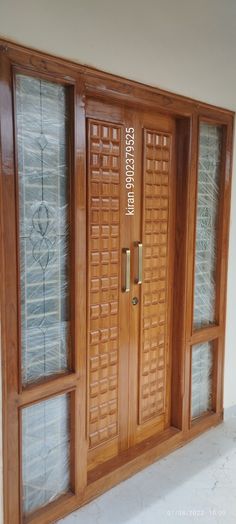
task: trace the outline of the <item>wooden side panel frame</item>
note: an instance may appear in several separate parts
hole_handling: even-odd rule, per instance
[[[24,522],[21,505],[21,410],[29,405],[62,393],[71,393],[71,492],[57,501],[58,508],[65,500],[75,499],[83,491],[87,481],[87,466],[86,457],[87,447],[85,435],[85,409],[86,374],[80,371],[86,369],[86,191],[84,150],[85,146],[85,114],[83,98],[83,87],[77,75],[70,75],[66,68],[58,74],[52,74],[41,69],[30,71],[21,60],[16,65],[7,54],[3,52],[1,66],[1,221],[1,239],[2,243],[1,260],[1,273],[4,284],[1,288],[1,319],[3,352],[2,350],[4,422],[4,496],[5,522]],[[72,333],[73,345],[69,372],[31,385],[21,389],[20,374],[19,304],[17,218],[18,211],[17,168],[14,122],[14,76],[16,72],[33,75],[68,86],[70,120],[68,134],[69,166],[71,177],[71,223],[72,227],[71,256],[72,274],[71,272]],[[36,512],[32,518],[42,519],[46,508]]]

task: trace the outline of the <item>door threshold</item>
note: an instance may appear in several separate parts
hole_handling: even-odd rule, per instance
[[[150,437],[142,442],[129,448],[129,449],[123,451],[118,455],[109,460],[104,463],[97,466],[88,472],[88,486],[96,482],[103,478],[103,482],[105,476],[107,480],[111,475],[112,485],[117,474],[123,481],[127,469],[127,477],[136,472],[142,469],[147,465],[158,459],[163,455],[163,456],[172,450],[180,444],[182,432],[181,430],[171,426],[160,434]]]

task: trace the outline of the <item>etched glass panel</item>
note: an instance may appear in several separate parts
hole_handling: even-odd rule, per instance
[[[194,311],[194,329],[199,328],[215,323],[216,274],[217,250],[217,236],[220,180],[220,174],[222,131],[221,127],[202,123],[200,126],[200,141],[198,171],[198,184],[197,205],[196,228],[195,265]]]
[[[52,501],[62,494],[69,491],[70,483],[70,424],[69,417],[70,407],[69,403],[70,399],[68,394],[55,397],[32,405],[22,410],[22,471],[23,493],[23,513],[29,513],[43,506]]]
[[[198,417],[207,412],[212,410],[212,395],[214,354],[214,346],[212,342],[204,342],[206,343],[197,344],[192,347],[192,384],[191,407],[191,412],[192,418]]]
[[[16,128],[18,155],[19,225],[21,308],[21,332],[22,380],[25,384],[65,370],[68,364],[69,328],[69,289],[68,266],[69,209],[68,200],[69,189],[66,135],[67,117],[66,88],[58,84],[19,74],[16,78]]]

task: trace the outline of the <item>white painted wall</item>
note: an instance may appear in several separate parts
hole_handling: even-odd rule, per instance
[[[0,0],[0,35],[31,47],[86,64],[117,74],[217,105],[236,110],[236,69],[235,65],[236,45],[236,0],[230,0],[56,0]],[[236,228],[236,154],[235,155],[232,196],[231,228],[228,285],[228,290],[225,383],[225,408],[236,403]],[[234,149],[236,153],[236,139]]]

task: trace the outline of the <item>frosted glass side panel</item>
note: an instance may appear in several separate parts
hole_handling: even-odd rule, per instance
[[[200,126],[200,141],[198,171],[197,207],[196,226],[195,265],[194,311],[194,329],[199,328],[215,323],[216,276],[217,246],[217,228],[219,203],[220,181],[221,146],[222,132],[221,127],[202,123]]]
[[[21,334],[22,380],[25,384],[65,370],[68,364],[69,332],[69,280],[68,273],[69,203],[68,199],[69,191],[67,152],[66,138],[67,118],[66,88],[58,84],[18,74],[16,78],[16,128],[18,159],[19,225],[21,309]]]
[[[23,409],[22,414],[22,465],[23,499],[23,513],[29,513],[43,506],[52,501],[62,494],[68,491],[70,486],[70,440],[69,417],[69,395],[61,395]]]
[[[212,342],[207,342],[205,343],[199,344],[192,346],[192,383],[191,406],[191,412],[192,418],[198,417],[207,412],[212,410],[212,396],[213,376],[214,354],[214,346]]]

